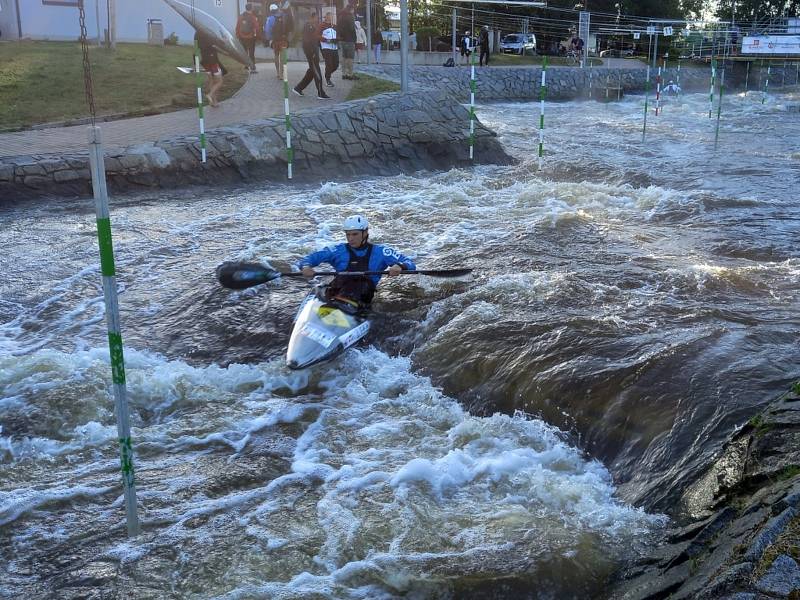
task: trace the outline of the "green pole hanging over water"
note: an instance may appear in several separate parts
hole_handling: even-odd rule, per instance
[[[293,151],[291,137],[291,123],[289,103],[288,63],[287,52],[287,48],[283,48],[281,60],[283,67],[284,108],[285,112],[286,143],[287,163],[287,177],[291,180],[293,176]]]
[[[708,115],[709,119],[712,118],[713,108],[714,87],[715,83],[716,75],[716,61],[712,56],[711,65],[710,87],[709,102],[709,108]]]
[[[720,124],[720,119],[723,96],[725,74],[725,70],[723,69],[720,76],[719,93],[715,134],[715,150],[717,149],[719,136]]]
[[[541,171],[543,163],[544,116],[545,108],[546,82],[546,76],[547,58],[545,55],[543,62],[541,73],[540,96],[540,111],[539,134],[538,159],[538,167]]]
[[[644,143],[646,136],[646,127],[647,123],[648,103],[649,99],[650,79],[650,65],[648,64],[647,68],[645,86],[645,97],[644,106],[643,125],[642,140]]]
[[[200,135],[201,162],[206,163],[207,157],[204,119],[203,97],[202,94],[203,76],[200,69],[199,54],[199,46],[196,39],[194,42],[194,63],[197,85],[197,95],[198,111]]]
[[[100,128],[95,125],[96,114],[86,32],[83,0],[79,4],[80,39],[83,55],[84,87],[92,123],[89,129],[89,160],[95,206],[102,279],[104,295],[112,378],[112,390],[114,395],[121,468],[128,535],[132,537],[139,533],[129,410],[127,397],[122,338],[121,333],[107,188]]]

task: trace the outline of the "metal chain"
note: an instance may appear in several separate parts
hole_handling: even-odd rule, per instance
[[[78,6],[79,8],[80,40],[82,49],[83,61],[83,70],[85,93],[86,100],[89,107],[92,125],[95,125],[96,111],[93,93],[93,83],[91,71],[91,66],[89,58],[89,52],[85,19],[84,0],[79,0]]]

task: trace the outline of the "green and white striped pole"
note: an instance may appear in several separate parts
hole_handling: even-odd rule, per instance
[[[782,90],[785,86],[786,72],[787,66],[787,62],[788,61],[784,60],[782,72],[782,77],[781,86]]]
[[[647,118],[649,97],[650,83],[650,65],[648,64],[647,68],[645,86],[645,95],[644,110],[643,127],[642,140],[644,143],[646,136],[646,132]]]
[[[203,82],[203,76],[200,69],[199,54],[199,46],[197,40],[194,41],[194,63],[197,85],[197,96],[200,136],[201,158],[201,163],[206,163],[207,156],[204,119],[203,96],[202,90]]]
[[[590,61],[589,66],[589,75],[588,94],[588,98],[592,100],[592,95],[593,73],[593,62]]]
[[[469,127],[469,156],[470,160],[474,160],[474,143],[475,137],[474,133],[475,109],[475,98],[476,84],[474,58],[474,49],[470,54],[470,65],[471,69],[470,82],[470,105],[469,116],[470,120]]]
[[[717,149],[719,136],[721,110],[723,98],[725,71],[726,70],[722,69],[720,77],[719,91],[719,95],[717,111],[717,118],[715,134],[715,150]]]
[[[539,133],[538,160],[538,167],[541,171],[543,164],[543,151],[544,129],[545,98],[546,94],[546,77],[547,57],[545,55],[541,71],[540,98],[540,110]]]
[[[714,88],[716,76],[716,61],[712,55],[711,66],[710,89],[708,119],[712,118],[713,108],[713,104]]]
[[[749,89],[749,77],[750,71],[751,61],[748,60],[746,66],[746,71],[745,90],[744,94],[746,98],[746,96]]]
[[[121,333],[109,208],[100,128],[96,126],[89,127],[90,159],[90,166],[96,211],[98,238],[108,334],[113,389],[121,463],[121,467],[127,522],[128,536],[136,536],[139,532],[129,412],[127,397],[122,338]]]
[[[286,140],[287,164],[287,176],[290,181],[293,176],[293,151],[291,139],[291,123],[289,103],[288,61],[288,51],[285,47],[282,51],[282,56],[281,60],[283,67],[284,106],[285,116]]]

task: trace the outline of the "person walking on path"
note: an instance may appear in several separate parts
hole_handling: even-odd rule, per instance
[[[219,60],[217,50],[213,43],[213,39],[207,35],[197,31],[194,37],[198,44],[200,53],[199,62],[207,74],[209,90],[206,96],[209,102],[210,106],[215,107],[219,105],[217,94],[223,83],[223,78],[225,71]]]
[[[360,55],[360,51],[367,49],[367,37],[366,32],[361,25],[357,19],[354,23],[356,31],[356,61],[360,63],[361,61]]]
[[[318,99],[329,99],[322,86],[322,76],[319,63],[320,55],[320,36],[318,15],[313,11],[303,29],[302,42],[303,50],[308,62],[308,68],[303,78],[296,86],[292,88],[294,93],[303,97],[303,91],[308,85],[313,80],[317,89],[317,95]]]
[[[353,63],[355,56],[356,30],[352,4],[347,4],[343,10],[337,24],[338,38],[342,53],[343,73],[342,78],[348,80],[358,79],[353,72]]]
[[[330,77],[339,68],[339,55],[337,39],[337,33],[331,22],[331,12],[325,14],[323,25],[321,25],[321,48],[322,54],[325,64],[325,80],[328,87],[335,87]]]
[[[285,12],[280,10],[277,4],[271,4],[270,9],[271,14],[265,22],[264,29],[264,38],[273,50],[274,56],[274,61],[278,79],[283,79],[283,72],[282,51],[289,47],[289,36],[293,30],[293,19],[290,10]]]
[[[382,33],[377,26],[372,29],[372,41],[371,41],[374,51],[375,60],[376,64],[381,64],[381,53],[383,41]]]
[[[245,10],[238,18],[236,28],[236,36],[242,44],[247,52],[251,62],[250,69],[252,73],[256,73],[255,62],[255,47],[259,29],[258,19],[254,13],[252,5],[248,3]]]
[[[488,26],[484,26],[481,31],[479,40],[480,50],[479,64],[482,66],[484,65],[484,56],[486,66],[489,66],[489,58],[490,54],[489,43],[489,35]]]

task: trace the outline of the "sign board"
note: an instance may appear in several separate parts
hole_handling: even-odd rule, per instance
[[[640,32],[636,32],[634,33],[633,34],[633,39],[635,40],[639,40],[640,38]]]
[[[743,38],[741,54],[774,55],[782,56],[785,55],[800,55],[800,35],[768,35],[764,36],[746,36]]]
[[[671,26],[667,26],[663,28],[663,35],[666,36],[671,36],[673,33],[673,29]]]
[[[656,34],[656,27],[654,26],[648,26],[647,29],[647,33],[648,35],[652,35]]]

